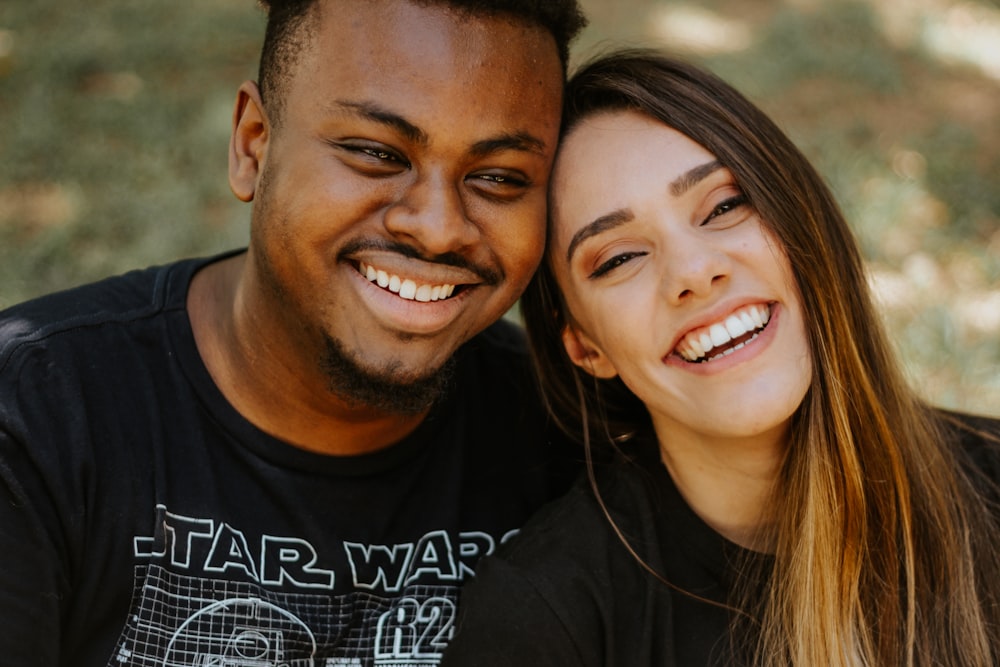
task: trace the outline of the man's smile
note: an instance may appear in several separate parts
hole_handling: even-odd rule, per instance
[[[422,302],[428,302],[446,299],[452,296],[456,288],[455,284],[436,284],[418,283],[414,280],[409,278],[402,278],[395,274],[359,261],[359,271],[370,281],[396,294],[402,298]]]

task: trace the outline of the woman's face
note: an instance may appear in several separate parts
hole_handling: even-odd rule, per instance
[[[798,293],[785,252],[745,199],[732,174],[703,147],[672,128],[633,111],[600,113],[584,120],[568,135],[557,157],[551,192],[552,228],[548,258],[569,308],[571,324],[562,337],[573,362],[601,378],[617,375],[647,405],[661,440],[699,442],[753,438],[782,444],[790,417],[802,402],[811,380],[810,355]]]

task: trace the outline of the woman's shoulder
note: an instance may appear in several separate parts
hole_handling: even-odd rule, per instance
[[[1000,449],[1000,418],[955,411],[939,410],[936,413],[946,433],[963,449],[969,452],[975,452],[995,455]]]
[[[960,458],[973,474],[973,478],[986,478],[991,495],[1000,496],[1000,419],[994,417],[953,411],[939,410],[937,416],[947,439],[954,443]]]
[[[617,540],[609,520],[609,512],[619,521],[634,524],[649,504],[649,493],[643,481],[643,470],[639,466],[621,462],[597,468],[592,479],[585,473],[576,481],[566,494],[544,506],[530,518],[515,536],[498,549],[497,555],[505,560],[523,565],[537,563],[540,559],[558,561],[568,552],[579,553],[579,547],[587,546],[587,553],[594,553],[595,546]]]
[[[635,620],[635,608],[653,609],[642,622],[655,625],[661,634],[667,617],[657,613],[669,600],[654,607],[646,600],[651,591],[641,569],[622,544],[612,525],[632,536],[637,529],[652,530],[652,525],[639,525],[649,503],[639,468],[631,464],[617,464],[595,469],[596,493],[589,477],[584,475],[565,495],[540,509],[517,534],[478,564],[473,578],[463,587],[458,628],[444,665],[472,664],[502,667],[526,664],[567,665],[598,665],[607,654],[616,656],[617,664],[646,664],[635,653],[649,652],[643,641],[619,641],[623,635],[633,640],[639,629]],[[614,512],[615,525],[606,513]]]

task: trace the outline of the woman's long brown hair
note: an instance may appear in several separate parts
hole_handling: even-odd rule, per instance
[[[756,665],[844,666],[935,665],[992,666],[1000,663],[1000,537],[994,511],[974,485],[937,413],[922,403],[907,385],[873,306],[858,245],[828,188],[806,158],[763,112],[730,86],[704,70],[649,50],[627,50],[604,56],[581,68],[568,83],[563,131],[570,134],[581,120],[600,111],[635,110],[678,130],[709,150],[731,171],[750,202],[787,252],[801,297],[812,356],[812,384],[795,416],[773,503],[775,564],[767,597],[759,607],[737,598],[735,605],[762,610],[750,640]],[[571,435],[594,434],[604,442],[652,428],[643,404],[617,379],[595,381],[570,363],[560,338],[569,316],[550,268],[545,260],[520,303],[547,404],[557,422]]]

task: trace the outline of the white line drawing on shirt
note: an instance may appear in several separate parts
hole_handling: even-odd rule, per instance
[[[185,620],[171,637],[162,667],[314,667],[314,659],[317,647],[313,633],[301,619],[289,612],[259,598],[233,598],[212,603]]]

